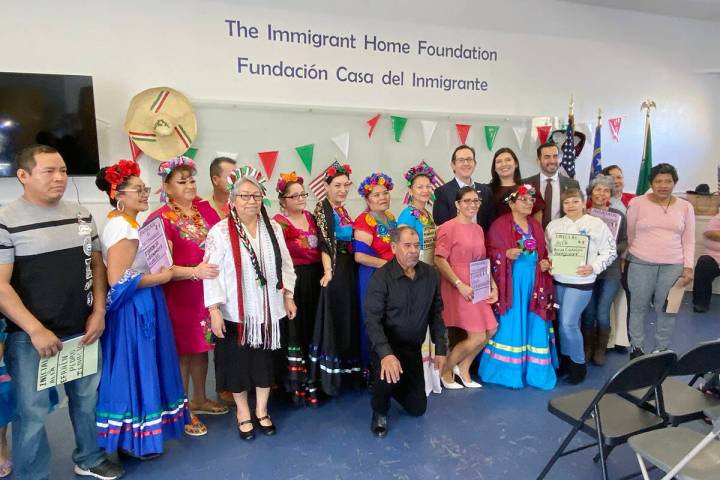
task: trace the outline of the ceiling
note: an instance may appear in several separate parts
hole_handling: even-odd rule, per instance
[[[702,20],[720,22],[720,0],[563,0],[569,2],[620,9],[677,17],[681,17]]]

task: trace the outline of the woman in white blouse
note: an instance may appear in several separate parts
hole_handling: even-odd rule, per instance
[[[207,261],[219,266],[220,272],[217,278],[204,281],[205,304],[210,312],[211,328],[216,339],[215,362],[217,389],[232,392],[237,408],[237,420],[240,437],[244,440],[254,440],[253,418],[248,405],[248,392],[253,388],[256,393],[255,417],[261,431],[268,436],[277,431],[267,411],[270,388],[274,382],[273,350],[280,349],[280,320],[286,316],[292,321],[296,312],[293,296],[295,277],[292,261],[279,225],[269,218],[263,204],[265,193],[264,178],[260,172],[248,166],[234,170],[228,177],[230,215],[212,228],[208,234],[206,245]]]
[[[560,342],[560,349],[562,356],[561,368],[566,365],[570,368],[567,383],[576,385],[584,380],[586,373],[583,339],[580,327],[580,319],[591,298],[596,277],[605,270],[617,257],[615,240],[607,225],[600,219],[584,213],[585,200],[581,189],[569,188],[561,194],[562,208],[565,216],[551,221],[546,228],[546,241],[550,259],[553,264],[551,271],[556,289],[556,300],[559,305],[558,317]],[[558,234],[572,234],[588,236],[587,262],[578,266],[575,272],[559,272],[553,256],[559,243]]]

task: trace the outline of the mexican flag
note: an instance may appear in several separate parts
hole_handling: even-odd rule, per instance
[[[649,118],[646,119],[645,136],[645,141],[642,159],[638,179],[636,191],[636,195],[644,195],[650,188],[650,184],[649,177],[652,166],[652,152],[651,131]]]

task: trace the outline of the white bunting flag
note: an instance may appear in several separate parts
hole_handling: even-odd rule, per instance
[[[520,151],[521,150],[522,150],[528,129],[527,128],[527,127],[522,126],[524,127],[512,127],[518,143]]]
[[[349,144],[350,135],[348,131],[344,133],[331,138],[332,140],[341,151],[343,154],[346,160],[348,160]]]
[[[428,120],[421,120],[422,127],[425,145],[425,147],[428,147],[438,123],[439,122]]]

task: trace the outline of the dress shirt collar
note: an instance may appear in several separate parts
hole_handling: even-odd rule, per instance
[[[460,188],[462,188],[466,186],[469,186],[475,188],[475,182],[471,179],[469,184],[467,184],[465,183],[456,176],[455,179],[455,180],[458,184]]]
[[[544,172],[540,171],[541,184],[544,185],[548,179],[552,179],[555,182],[559,182],[559,171],[556,171],[554,175],[550,176],[547,176]]]

